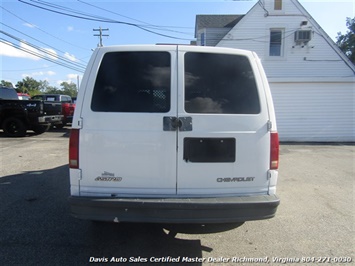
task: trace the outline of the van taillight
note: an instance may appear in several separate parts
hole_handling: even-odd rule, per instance
[[[70,135],[69,146],[69,167],[71,168],[78,169],[79,167],[79,129],[71,129]]]
[[[272,132],[271,135],[271,146],[270,163],[270,168],[271,170],[275,170],[278,169],[279,165],[279,137],[277,132]]]

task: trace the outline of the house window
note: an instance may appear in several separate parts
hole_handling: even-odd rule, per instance
[[[274,0],[274,10],[282,10],[282,0]]]
[[[278,29],[272,29],[270,32],[270,41],[269,56],[282,56],[282,30]]]

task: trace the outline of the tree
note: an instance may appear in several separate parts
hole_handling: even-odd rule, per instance
[[[60,90],[56,87],[52,86],[48,86],[45,91],[46,94],[62,94],[62,91]]]
[[[37,94],[40,94],[41,83],[34,79],[30,77],[27,77],[22,80],[23,81],[18,81],[16,85],[15,85],[17,89],[18,92],[21,92],[31,94],[29,95],[33,96]]]
[[[350,60],[355,64],[355,18],[352,19],[348,17],[346,19],[346,25],[348,29],[347,33],[343,35],[342,36],[341,32],[338,32],[337,40],[337,44],[341,50],[345,53]]]
[[[66,82],[63,82],[60,84],[61,88],[62,94],[64,94],[68,95],[72,97],[76,97],[77,95],[77,87],[75,83],[71,82],[70,83]]]
[[[0,86],[11,88],[13,88],[13,84],[11,82],[3,80],[1,80]]]
[[[57,89],[54,87],[49,86],[49,82],[45,80],[42,80],[38,81],[31,77],[27,77],[22,80],[23,81],[18,81],[16,85],[16,90],[19,92],[27,93],[31,96],[32,96],[46,92],[50,89]]]

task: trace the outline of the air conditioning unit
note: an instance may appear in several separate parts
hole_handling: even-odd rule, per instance
[[[311,30],[299,30],[295,32],[295,41],[297,44],[301,44],[301,43],[305,44],[309,42],[311,40],[312,34]]]

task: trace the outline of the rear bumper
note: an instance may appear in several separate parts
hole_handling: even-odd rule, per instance
[[[44,124],[48,123],[48,124],[52,123],[61,122],[63,120],[64,116],[62,115],[53,115],[51,116],[44,116],[38,117],[38,122],[42,124]]]
[[[165,223],[219,223],[242,222],[252,220],[268,219],[274,217],[280,201],[278,197],[274,195],[270,196],[267,195],[263,196],[234,197],[222,198],[164,198],[160,199],[150,198],[104,198],[82,197],[71,196],[69,200],[71,207],[71,215],[77,218],[91,220],[119,222],[142,222]]]

